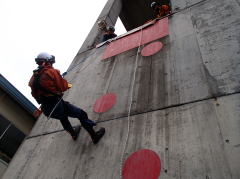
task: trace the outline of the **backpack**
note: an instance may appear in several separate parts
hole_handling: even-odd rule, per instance
[[[33,80],[31,88],[32,90],[32,95],[39,104],[42,104],[44,100],[44,99],[48,98],[42,95],[39,95],[38,92],[39,91],[43,92],[47,94],[51,94],[53,98],[59,99],[60,95],[53,92],[47,89],[40,84],[40,78],[42,74],[41,72],[43,68],[44,67],[39,67],[39,68],[33,71]]]

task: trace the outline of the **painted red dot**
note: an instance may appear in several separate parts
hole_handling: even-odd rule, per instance
[[[113,107],[113,106],[116,102],[117,97],[116,94],[112,93],[109,93],[97,99],[95,103],[93,108],[94,112],[98,113],[102,113],[107,111]]]
[[[158,179],[160,175],[161,167],[161,162],[159,157],[154,151],[146,149],[142,149],[132,154],[126,161],[124,165],[122,173],[123,179]]]
[[[150,56],[155,54],[161,50],[163,46],[163,45],[162,43],[158,41],[159,42],[154,42],[150,44],[149,44],[142,49],[141,51],[141,55],[144,56]]]

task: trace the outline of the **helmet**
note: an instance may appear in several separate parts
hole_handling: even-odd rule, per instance
[[[55,63],[55,56],[49,54],[45,52],[40,53],[35,59],[35,62],[38,64],[44,62],[48,62],[52,64]]]
[[[114,26],[108,26],[107,29],[107,31],[113,31],[114,33],[115,29]]]
[[[156,2],[152,2],[151,4],[151,8],[153,8],[158,4]]]

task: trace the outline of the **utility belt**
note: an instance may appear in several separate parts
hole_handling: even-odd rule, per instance
[[[54,104],[58,103],[58,102],[61,98],[61,96],[59,95],[54,95],[51,94],[47,95],[42,96],[44,95],[42,95],[37,97],[36,99],[38,103],[43,105],[46,104]]]

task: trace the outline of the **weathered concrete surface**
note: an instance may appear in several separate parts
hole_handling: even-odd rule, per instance
[[[170,32],[169,36],[159,39],[164,45],[160,52],[150,57],[143,57],[139,56],[133,95],[133,100],[130,136],[127,151],[128,155],[140,149],[146,148],[153,150],[160,156],[163,166],[160,178],[212,178],[216,179],[227,178],[240,178],[239,168],[240,164],[240,93],[240,67],[240,33],[240,10],[239,1],[233,0],[226,1],[222,0],[207,0],[195,5],[198,1],[178,1],[173,0],[172,4],[183,10],[173,15],[169,20],[169,26]],[[107,132],[102,141],[96,147],[90,142],[90,138],[83,129],[77,142],[73,142],[65,132],[60,132],[26,140],[10,165],[4,178],[81,178],[88,179],[103,178],[110,179],[119,177],[120,160],[127,131],[127,117],[130,98],[130,89],[133,82],[134,66],[137,54],[137,49],[133,49],[106,60],[102,61],[101,57],[106,46],[77,54],[69,69],[66,77],[74,86],[65,94],[64,99],[86,110],[91,119],[102,122],[98,125],[106,127]],[[92,109],[96,99],[107,93],[117,93],[117,103],[112,109],[105,113],[101,114],[94,113]],[[43,116],[35,126],[31,135],[36,135],[55,130],[63,130],[60,122],[52,119],[48,121]],[[72,124],[76,125],[79,121],[71,119]],[[184,9],[192,4],[190,8]]]
[[[132,110],[133,114],[169,107],[169,106],[192,102],[207,98],[238,92],[240,88],[240,55],[239,57],[240,49],[240,34],[238,33],[240,26],[238,14],[239,8],[235,1],[229,1],[227,5],[222,1],[208,1],[204,4],[200,4],[173,16],[169,19],[170,36],[158,40],[164,43],[163,49],[156,55],[149,57],[143,57],[139,56],[135,85]],[[130,88],[133,77],[133,73],[137,50],[134,49],[101,62],[101,57],[105,46],[101,48],[78,54],[69,69],[69,72],[66,78],[73,84],[73,88],[68,93],[65,98],[75,104],[87,111],[91,119],[96,120],[103,120],[122,117],[127,115],[130,93]],[[117,94],[117,104],[109,111],[100,115],[93,112],[92,108],[96,99],[109,92]],[[42,132],[62,129],[61,124],[57,121],[49,120],[45,130],[40,129],[45,120],[40,120],[31,134],[38,134]],[[219,11],[226,9],[226,13],[222,13],[222,17],[216,14],[217,8],[223,6]],[[214,8],[210,10],[204,6]],[[73,121],[76,125],[79,121]],[[219,26],[222,30],[217,31]]]
[[[201,51],[203,62],[205,64],[204,69],[210,80],[211,78],[213,79],[208,82],[212,83],[212,91],[229,92],[234,92],[240,89],[240,80],[239,76],[240,72],[240,34],[238,33],[240,30],[240,7],[235,0],[228,1],[227,3],[224,1],[213,0],[208,3],[201,4],[191,9],[192,17],[191,15],[192,21],[195,27],[199,44],[199,47]]]
[[[189,7],[194,5],[198,3],[204,2],[207,0],[171,0],[171,3],[173,12]]]
[[[129,139],[126,158],[132,153],[142,149],[150,149],[156,152],[160,157],[163,166],[160,178],[199,178],[238,179],[240,176],[239,168],[240,164],[240,131],[239,127],[240,121],[240,95],[236,94],[214,100],[209,100],[167,109],[147,113],[131,117],[131,122]],[[107,132],[102,141],[96,146],[91,143],[90,138],[85,131],[81,131],[79,139],[75,142],[70,139],[66,132],[61,132],[54,134],[27,140],[15,156],[6,173],[4,178],[83,178],[85,179],[102,178],[106,179],[119,178],[119,172],[120,158],[127,133],[127,118],[105,122],[98,125],[106,127]],[[163,172],[167,169],[167,173]]]

